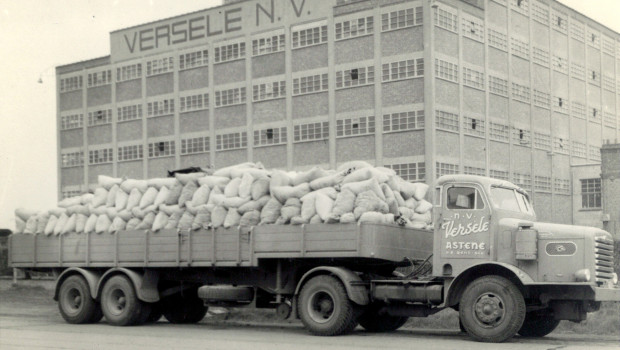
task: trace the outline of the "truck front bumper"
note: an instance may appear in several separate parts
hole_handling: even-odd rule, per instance
[[[594,301],[615,301],[620,302],[620,288],[617,287],[613,288],[596,287],[592,287],[592,290],[594,294]]]

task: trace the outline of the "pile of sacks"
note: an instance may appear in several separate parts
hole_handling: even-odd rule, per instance
[[[317,167],[305,172],[286,172],[279,170],[267,170],[259,163],[245,163],[221,169],[211,173],[203,172],[187,174],[177,174],[173,177],[144,180],[114,178],[102,175],[94,192],[64,199],[58,203],[58,207],[44,212],[34,212],[22,209],[15,210],[17,233],[56,235],[72,232],[102,233],[123,230],[156,230],[167,229],[194,230],[205,228],[248,226],[271,224],[344,223],[386,223],[422,229],[432,229],[431,204],[424,199],[429,187],[422,183],[410,183],[397,176],[393,170],[383,167],[374,167],[364,161],[354,161],[343,164],[337,170],[327,170]]]

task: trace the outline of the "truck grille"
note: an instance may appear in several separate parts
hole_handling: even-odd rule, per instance
[[[613,240],[609,239],[605,237],[595,237],[595,258],[596,270],[595,272],[596,282],[601,282],[612,279],[614,258],[613,249]]]

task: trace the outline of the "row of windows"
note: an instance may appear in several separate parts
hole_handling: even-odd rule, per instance
[[[270,145],[285,144],[287,141],[287,131],[286,127],[281,127],[279,128],[270,128],[259,130],[254,130],[254,146],[263,146]]]
[[[216,135],[216,150],[220,151],[221,150],[229,150],[245,148],[247,147],[247,132],[238,132],[226,134]]]
[[[401,10],[393,11],[386,13],[382,14],[382,31],[393,30],[408,27],[416,25],[421,25],[423,22],[423,12],[422,7],[418,7],[414,8],[410,8]]]
[[[158,142],[148,143],[148,154],[149,158],[154,158],[171,156],[175,154],[175,141],[162,141]]]
[[[252,40],[252,53],[254,56],[259,55],[272,53],[277,52],[284,51],[285,47],[285,38],[284,34],[276,35]]]
[[[116,81],[120,82],[140,78],[142,77],[142,66],[141,62],[136,64],[133,64],[117,68],[117,76]]]
[[[60,79],[60,92],[67,92],[82,89],[83,83],[83,81],[82,76],[75,76],[73,77],[69,77]]]
[[[349,69],[342,71],[336,71],[336,88],[343,88],[363,85],[370,84],[374,83],[374,66],[367,66],[369,67],[364,67]]]
[[[161,116],[166,115],[173,114],[175,110],[175,106],[174,99],[164,99],[159,101],[147,102],[147,117]]]
[[[242,43],[237,43],[225,45],[220,46],[215,48],[215,63],[230,61],[238,59],[245,57],[245,42],[240,42]]]
[[[182,54],[179,57],[179,70],[187,69],[204,66],[208,65],[208,50],[201,50],[198,51]]]
[[[335,38],[336,40],[352,38],[355,37],[370,34],[372,34],[374,29],[374,20],[372,16],[358,18],[335,23]]]
[[[436,8],[434,14],[434,24],[439,27],[453,32],[458,32],[458,14],[454,9],[443,6],[442,7]]]
[[[274,81],[276,82],[271,82],[259,84],[253,86],[253,101],[259,101],[272,99],[284,97],[286,96],[286,81]]]
[[[374,134],[375,130],[375,116],[369,116],[367,117],[358,117],[352,118],[340,119],[336,121],[336,137],[344,137],[369,134]]]
[[[74,115],[69,115],[61,116],[61,130],[66,130],[70,129],[81,128],[83,125],[83,114],[72,114]]]
[[[294,31],[292,33],[292,46],[295,50],[295,48],[300,48],[323,43],[327,42],[327,25],[320,25],[315,27]]]
[[[63,153],[61,155],[61,167],[67,167],[80,166],[84,164],[84,153],[81,151],[77,152],[73,152]]]
[[[111,70],[104,70],[104,71],[93,73],[89,73],[87,76],[87,83],[89,88],[104,85],[111,84],[112,80],[111,74]]]
[[[417,59],[413,59],[409,60],[386,63],[382,64],[382,82],[392,81],[410,78],[415,77],[422,77],[424,74],[424,60],[421,58]]]
[[[580,180],[581,182],[582,208],[591,209],[596,209],[601,208],[602,201],[601,200],[601,178],[594,178],[592,179],[584,179]]]
[[[224,90],[219,91],[215,91],[215,106],[220,107],[232,105],[246,103],[246,90],[245,86],[240,88],[235,88]]]
[[[199,94],[187,96],[182,96],[179,101],[180,107],[180,112],[184,112],[200,110],[209,108],[209,95],[206,93],[202,94]]]
[[[93,126],[97,125],[108,124],[112,122],[112,110],[110,109],[103,109],[105,110],[101,110],[90,112],[88,114],[88,126]]]
[[[174,67],[174,61],[173,57],[163,57],[146,62],[147,72],[146,71],[147,76],[158,75],[156,74],[161,74],[173,71]]]
[[[398,112],[399,113],[383,114],[383,132],[391,132],[407,130],[413,130],[420,129],[424,128],[425,122],[423,109],[418,111]]]
[[[309,76],[302,77],[293,79],[293,95],[298,95],[324,91],[328,91],[328,74],[320,74]]]
[[[312,123],[296,125],[294,127],[294,141],[297,142],[319,140],[327,139],[329,136],[329,122],[315,122],[317,123]]]
[[[143,113],[141,104],[136,104],[138,105],[134,105],[119,107],[117,109],[118,122],[133,120],[142,118],[142,113]]]
[[[416,182],[420,181],[424,181],[426,176],[425,171],[425,162],[418,162],[416,163],[407,163],[393,164],[389,164],[383,165],[387,168],[394,170],[398,176],[407,181]]]
[[[103,148],[105,149],[89,150],[89,165],[96,164],[109,163],[113,161],[113,149],[111,148]]]
[[[443,79],[454,82],[458,82],[458,65],[454,63],[438,59],[435,59],[435,73],[437,77]]]
[[[143,145],[128,145],[124,146],[118,147],[118,161],[123,161],[138,160],[143,158]]]
[[[187,138],[181,140],[181,155],[193,154],[200,153],[208,152],[210,149],[210,144],[209,137],[202,136],[204,137]]]
[[[481,19],[476,17],[470,16],[464,14],[462,17],[462,22],[461,29],[463,36],[467,37],[480,42],[484,42],[484,21]]]

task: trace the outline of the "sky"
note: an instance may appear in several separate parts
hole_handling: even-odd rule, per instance
[[[0,66],[0,158],[0,228],[14,229],[14,209],[21,207],[37,210],[45,210],[55,207],[57,202],[56,105],[55,66],[110,55],[109,32],[116,30],[211,7],[221,4],[220,0],[0,0],[0,56],[3,62]],[[620,33],[620,22],[617,17],[620,12],[620,0],[560,0],[565,4]]]

